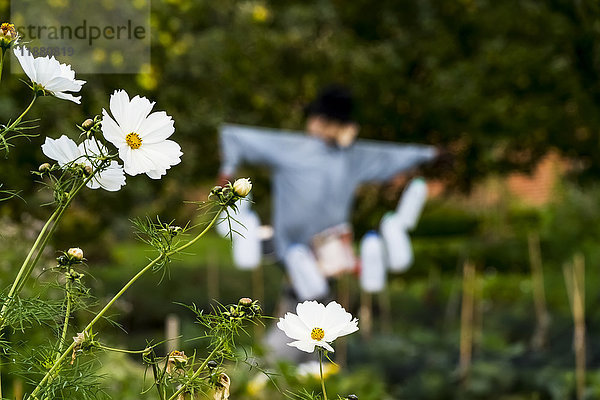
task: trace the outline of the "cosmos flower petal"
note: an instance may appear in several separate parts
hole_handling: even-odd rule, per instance
[[[78,146],[73,140],[64,135],[57,139],[46,138],[45,142],[42,146],[43,153],[50,158],[57,161],[60,167],[75,162],[96,168],[100,163],[96,158],[107,154],[107,149],[103,146],[98,144],[95,140],[87,139]],[[92,189],[102,188],[108,191],[118,191],[125,183],[125,177],[122,166],[115,161],[111,161],[109,165],[100,171],[96,171],[95,175],[88,181],[87,186]]]
[[[102,124],[102,131],[105,138],[112,143],[118,148],[125,146],[127,146],[125,138],[126,135],[123,132],[121,128],[115,120],[108,115],[107,111],[103,108],[102,115],[103,113]]]
[[[332,301],[326,306],[324,318],[322,327],[326,332],[339,331],[345,326],[352,320],[352,315],[344,310],[342,306],[338,302]]]
[[[310,330],[302,321],[296,314],[291,313],[287,313],[284,318],[280,318],[279,322],[277,323],[277,327],[283,331],[289,337],[293,339],[300,340],[305,340],[310,337]]]
[[[48,80],[44,86],[45,89],[52,92],[59,91],[64,91],[79,92],[83,83],[86,81],[75,81],[74,79],[70,79],[66,77],[60,76],[51,76]],[[82,84],[78,84],[77,82],[83,82]]]
[[[45,142],[42,146],[42,152],[48,157],[58,162],[61,167],[78,159],[81,155],[76,143],[71,139],[64,135],[58,139],[46,138]]]
[[[165,167],[164,169],[168,169],[169,167],[180,163],[181,159],[180,158],[182,154],[180,146],[175,141],[167,140],[161,143],[145,144],[144,151],[145,155],[156,162],[156,163]]]
[[[111,96],[109,102],[110,110],[116,122],[122,129],[122,125],[126,123],[128,109],[129,105],[129,97],[127,93],[123,90],[116,90]]]
[[[72,101],[77,104],[81,104],[80,103],[81,96],[74,96],[70,94],[61,92],[54,92],[54,97],[61,99],[68,100]]]
[[[171,117],[167,115],[165,111],[159,111],[151,114],[140,124],[139,131],[144,133],[143,134],[142,138],[145,143],[149,144],[158,143],[165,140],[174,133],[174,122]]]
[[[163,178],[161,177],[165,175],[166,175],[167,170],[165,169],[161,170],[153,170],[146,172],[146,175],[152,179],[156,179],[155,180]]]
[[[136,96],[130,102],[129,112],[127,116],[128,118],[128,125],[126,128],[124,125],[124,130],[128,132],[137,132],[143,139],[145,136],[145,132],[140,129],[142,125],[150,113],[155,103],[156,102],[151,102],[144,97]]]
[[[108,167],[104,170],[96,173],[94,177],[88,182],[87,186],[92,189],[96,189],[100,187],[108,191],[118,191],[121,187],[125,185],[126,181],[125,175],[122,166],[115,161],[111,161]]]
[[[353,319],[353,320],[342,327],[340,329],[338,333],[338,337],[344,336],[355,332],[358,331],[358,321],[357,319]]]
[[[325,307],[321,304],[316,301],[306,301],[297,305],[296,309],[298,317],[304,322],[306,326],[311,327],[320,326],[325,309]]]
[[[334,352],[334,350],[332,346],[330,344],[323,340],[313,343],[317,346],[323,347],[324,348],[328,351],[330,352]]]
[[[99,145],[97,141],[92,139],[85,139],[78,147],[81,154],[85,154],[89,156],[97,157],[100,156],[107,155],[108,151],[106,147],[102,145]]]
[[[154,170],[154,162],[150,159],[143,153],[137,152],[127,146],[119,149],[119,157],[123,160],[124,164],[124,169],[126,173],[133,176],[144,173]]]
[[[14,47],[13,51],[22,68],[25,73],[32,81],[36,81],[37,77],[33,62],[34,58],[31,55],[28,49],[24,47]]]
[[[76,97],[64,92],[79,92],[85,81],[75,79],[75,74],[70,65],[62,64],[53,57],[34,57],[26,47],[15,47],[13,51],[25,73],[34,84],[41,86],[44,90],[58,98],[72,101],[76,103],[80,103],[80,97]]]
[[[339,337],[347,335],[352,333],[358,330],[358,322],[356,319],[351,322],[349,322],[344,325],[339,325],[325,330],[325,335],[323,340],[331,342]]]
[[[310,341],[302,341],[298,340],[290,343],[288,343],[288,345],[294,347],[299,348],[297,349],[310,353],[314,352],[315,345],[316,344]]]

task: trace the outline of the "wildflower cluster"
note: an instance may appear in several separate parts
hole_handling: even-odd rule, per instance
[[[249,323],[258,323],[262,317],[262,311],[259,303],[248,298],[241,298],[238,304],[226,306],[220,305],[213,308],[213,313],[206,313],[195,306],[186,306],[196,314],[197,322],[205,328],[205,336],[197,339],[208,339],[210,343],[208,347],[209,354],[202,359],[196,352],[189,356],[178,350],[170,352],[166,357],[157,357],[153,349],[144,355],[144,360],[152,370],[154,381],[148,391],[155,386],[162,399],[174,400],[189,395],[193,398],[200,393],[213,392],[213,399],[227,399],[229,395],[230,378],[224,371],[224,360],[235,360],[235,338],[241,333],[245,333],[245,326]]]
[[[58,254],[55,267],[43,269],[45,276],[56,277],[55,282],[41,286],[47,287],[37,295],[26,297],[21,293],[73,199],[84,188],[118,191],[126,184],[126,175],[144,174],[153,179],[160,179],[171,167],[180,163],[182,154],[180,146],[170,138],[175,131],[173,119],[163,111],[153,111],[154,103],[141,96],[130,97],[124,90],[115,90],[108,100],[108,107],[99,115],[86,119],[76,126],[76,133],[45,138],[40,150],[49,159],[32,172],[45,185],[53,190],[55,210],[43,226],[10,287],[0,294],[0,336],[10,329],[21,332],[36,326],[42,327],[49,326],[57,338],[46,345],[33,348],[30,355],[26,355],[9,341],[2,340],[4,354],[15,359],[13,369],[26,376],[33,389],[27,396],[32,399],[55,398],[94,397],[99,391],[99,381],[91,370],[90,357],[80,357],[96,349],[134,353],[135,351],[110,348],[97,340],[93,327],[100,319],[109,320],[105,314],[122,294],[144,273],[168,261],[169,257],[186,247],[178,238],[186,229],[160,222],[154,223],[148,219],[138,225],[147,242],[159,250],[160,256],[141,269],[100,311],[92,312],[93,318],[85,327],[75,327],[74,313],[83,309],[91,312],[90,291],[85,285],[80,267],[86,263],[82,249],[73,247]],[[15,56],[28,79],[26,83],[31,90],[32,100],[19,116],[0,125],[0,152],[7,154],[17,138],[35,137],[36,120],[25,120],[26,116],[39,97],[52,97],[80,104],[83,97],[78,95],[86,82],[77,78],[72,66],[60,62],[54,57],[34,57],[27,47],[20,44],[17,33],[12,24],[4,23],[0,25],[0,79],[6,53]],[[0,192],[2,201],[13,197],[17,192],[4,190]],[[214,223],[213,222],[193,240],[199,240]],[[62,299],[55,299],[57,292],[63,293]],[[146,353],[153,351],[153,347],[140,351]],[[0,397],[2,397],[2,383],[0,378]],[[41,296],[51,293],[50,299]]]

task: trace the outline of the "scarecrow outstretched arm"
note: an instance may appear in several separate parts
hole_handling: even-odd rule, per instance
[[[421,164],[431,161],[437,157],[439,151],[435,146],[407,144],[400,144],[370,141],[358,141],[354,147],[354,159],[352,165],[355,170],[355,175],[359,182],[374,181],[385,181],[390,179],[397,174],[411,169]]]
[[[221,175],[230,176],[234,174],[236,170],[242,163],[257,164],[262,164],[272,167],[276,167],[283,164],[290,156],[291,152],[307,139],[306,136],[269,129],[229,124],[224,124],[220,130],[220,137],[222,156],[221,171]]]

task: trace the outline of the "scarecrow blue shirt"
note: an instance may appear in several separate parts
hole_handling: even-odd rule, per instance
[[[319,138],[296,132],[226,124],[221,127],[220,135],[222,155],[221,173],[231,177],[242,163],[268,165],[272,174],[273,220],[275,248],[278,257],[282,259],[287,248],[296,243],[309,245],[313,236],[331,227],[348,222],[355,191],[361,183],[372,181],[385,181],[402,172],[435,158],[437,151],[434,146],[399,144],[366,140],[357,140],[350,147],[342,148],[331,144]]]

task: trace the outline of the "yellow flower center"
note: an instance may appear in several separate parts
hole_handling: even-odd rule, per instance
[[[142,143],[142,140],[138,134],[134,132],[132,132],[126,135],[126,141],[129,147],[133,149],[139,149]]]
[[[319,341],[323,339],[324,337],[324,331],[322,328],[316,327],[312,329],[311,333],[311,337],[313,340],[317,340]]]

